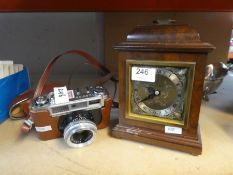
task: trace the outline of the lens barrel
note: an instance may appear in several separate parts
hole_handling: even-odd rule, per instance
[[[77,120],[79,121],[74,121],[69,123],[65,128],[63,135],[65,142],[71,147],[76,148],[80,148],[86,146],[90,144],[94,141],[96,137],[97,129],[96,124],[89,120]]]

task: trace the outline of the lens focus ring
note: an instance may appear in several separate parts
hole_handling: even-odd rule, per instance
[[[70,147],[79,148],[86,146],[90,144],[95,140],[96,136],[97,129],[96,124],[88,120],[77,120],[79,121],[75,121],[68,124],[64,131],[64,139],[65,141]]]

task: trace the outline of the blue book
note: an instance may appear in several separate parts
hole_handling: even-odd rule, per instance
[[[20,94],[24,92],[30,88],[30,81],[28,73],[28,71],[24,66],[23,70],[8,76],[0,79],[0,123],[1,123],[8,118],[10,105],[14,98]]]

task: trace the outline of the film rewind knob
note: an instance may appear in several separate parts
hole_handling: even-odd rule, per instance
[[[35,102],[36,102],[36,105],[41,106],[47,103],[48,101],[47,97],[43,96],[39,96],[39,98],[38,96]]]

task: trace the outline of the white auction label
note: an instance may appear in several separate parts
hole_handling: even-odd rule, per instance
[[[52,130],[52,129],[51,125],[49,125],[47,126],[39,127],[35,127],[36,131],[39,132],[44,132]]]
[[[65,103],[69,102],[69,98],[66,86],[62,87],[55,87],[54,90],[54,96],[55,104]]]
[[[151,82],[155,82],[155,80],[156,68],[145,67],[141,67],[133,66],[131,70],[131,80],[140,81]]]
[[[165,126],[165,133],[178,134],[182,134],[182,128],[170,126]]]

